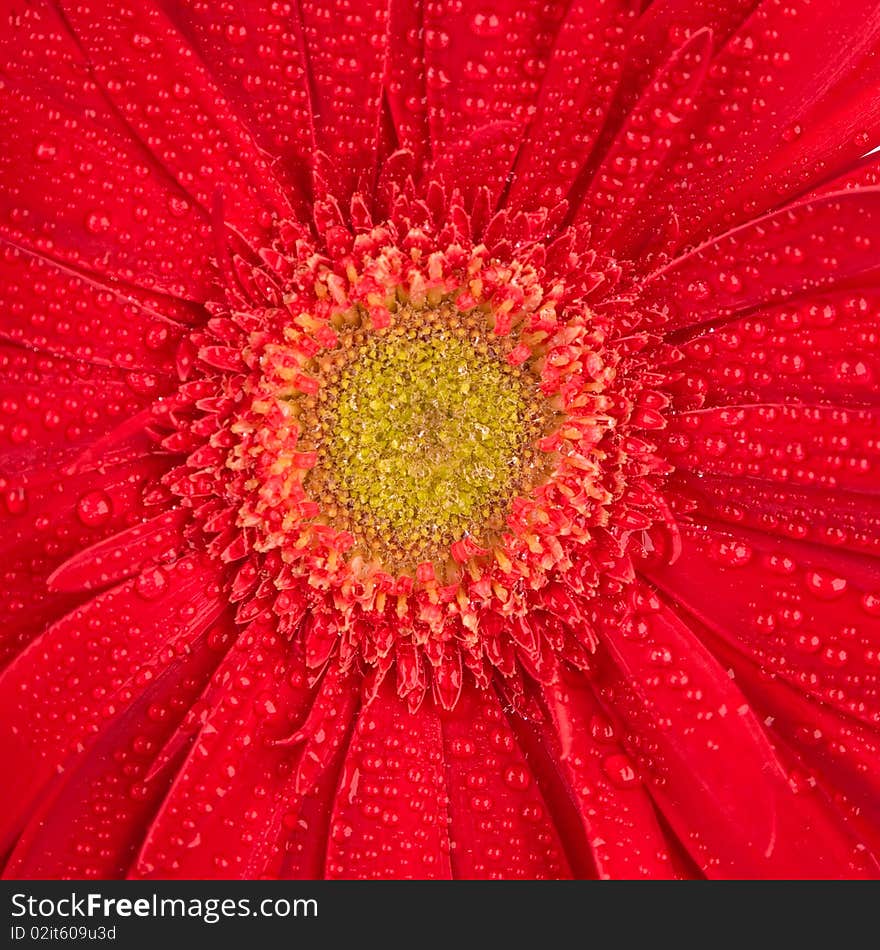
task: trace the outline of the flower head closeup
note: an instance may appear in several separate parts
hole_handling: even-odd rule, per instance
[[[854,878],[880,875],[880,152],[880,9],[875,0],[588,0],[147,0],[127,7],[98,0],[0,0],[0,508],[3,552],[0,639],[0,853],[11,878]]]

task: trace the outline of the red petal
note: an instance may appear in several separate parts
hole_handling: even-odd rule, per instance
[[[233,111],[244,123],[262,150],[281,159],[273,168],[299,211],[307,196],[305,170],[315,147],[313,106],[310,100],[308,56],[303,44],[302,28],[298,9],[268,0],[242,0],[233,5],[204,4],[194,0],[158,0],[161,8],[207,68],[211,78],[222,90]]]
[[[162,671],[170,665],[216,619],[221,609],[214,565],[186,559],[164,572],[159,572],[109,591],[58,621],[10,664],[0,677],[0,754],[9,769],[14,770],[20,780],[2,789],[0,842],[10,842],[36,803],[37,796],[59,768],[99,734],[105,721],[123,713]]]
[[[224,197],[224,214],[228,222],[249,239],[260,242],[267,214],[290,215],[290,204],[265,157],[224,98],[210,74],[183,37],[156,5],[150,2],[123,9],[108,0],[98,0],[87,7],[71,3],[62,3],[66,20],[88,58],[94,78],[140,140],[203,209],[213,209],[218,194]]]
[[[300,4],[303,34],[311,73],[312,110],[316,120],[317,145],[334,160],[339,178],[331,183],[334,194],[345,198],[358,183],[365,183],[371,191],[376,168],[379,137],[381,93],[387,57],[389,3],[385,0],[340,0],[332,6],[313,0],[303,0]]]
[[[24,879],[47,878],[124,878],[168,782],[144,780],[152,761],[203,687],[222,654],[199,643],[152,683],[122,716],[111,718],[93,745],[58,776],[51,791],[22,834],[4,870],[4,877]],[[201,639],[224,641],[232,632],[222,627]]]
[[[426,78],[422,3],[411,0],[390,0],[390,19],[391,29],[388,52],[388,77],[384,85],[396,134],[400,146],[410,151],[419,160],[429,148]]]
[[[719,477],[700,473],[678,472],[674,477],[674,486],[696,505],[694,517],[697,521],[727,522],[736,530],[741,527],[830,547],[880,556],[880,497],[810,486],[793,486],[784,482],[770,483],[741,478]]]
[[[0,165],[0,232],[10,240],[77,267],[203,301],[210,281],[206,265],[208,242],[207,219],[199,213],[142,148],[90,80],[87,63],[58,13],[47,3],[40,1],[8,17],[0,38],[0,51],[7,76],[0,94],[0,114],[6,134]]]
[[[330,676],[325,676],[309,716],[315,726],[303,740],[303,748],[293,773],[292,791],[284,798],[287,804],[284,822],[287,833],[278,877],[284,879],[312,879],[326,876],[330,830],[330,816],[337,793],[360,698],[358,684],[340,676],[331,667]],[[316,708],[320,713],[320,719],[313,719]]]
[[[541,0],[524,0],[516,9],[501,0],[490,0],[484,3],[467,2],[454,6],[426,3],[423,9],[423,22],[430,134],[433,156],[456,168],[454,176],[462,187],[485,183],[495,192],[502,185],[513,164],[519,142],[532,117],[532,108],[539,93],[544,65],[551,52],[564,10],[550,7]],[[507,129],[503,143],[496,135],[484,156],[491,166],[492,178],[488,180],[484,169],[474,162],[474,154],[469,148],[475,136],[488,127]]]
[[[874,289],[856,290],[847,289],[756,312],[694,336],[681,347],[686,360],[672,368],[698,383],[696,388],[706,405],[724,405],[738,403],[826,402],[839,407],[877,406],[880,402],[880,357],[877,353],[876,337],[880,311],[880,292]]]
[[[713,635],[694,618],[689,616],[688,624],[725,665],[764,722],[775,748],[789,771],[790,785],[805,807],[810,808],[828,834],[845,837],[847,828],[854,839],[850,842],[854,872],[876,877],[880,871],[876,856],[880,851],[880,745],[875,731],[866,729],[852,720],[816,703],[769,671],[758,667],[728,642]]]
[[[518,740],[494,692],[490,690],[478,690],[471,683],[465,687],[454,710],[441,714],[451,823],[452,867],[454,877],[468,879],[503,879],[566,878],[571,876],[571,870],[551,814],[531,767],[520,748]]]
[[[672,850],[659,824],[655,807],[633,764],[622,747],[614,726],[598,703],[586,679],[569,674],[554,684],[543,687],[544,700],[550,712],[559,765],[584,826],[598,875],[603,878],[620,879],[646,878],[659,879],[675,876],[677,869],[672,857]]]
[[[723,0],[695,3],[690,0],[651,0],[638,5],[644,9],[636,22],[628,40],[626,52],[627,61],[619,95],[615,99],[606,134],[612,138],[662,64],[670,58],[685,39],[701,30],[709,30],[715,39],[717,48],[721,48],[754,10],[761,0]]]
[[[800,487],[820,487],[827,490],[873,494],[877,492],[876,468],[880,463],[880,446],[876,438],[880,417],[879,409],[839,409],[825,406],[771,405],[730,406],[683,413],[673,418],[664,439],[667,458],[679,469],[737,478],[752,478]]]
[[[752,222],[707,243],[664,266],[647,279],[648,296],[666,316],[667,329],[690,327],[798,295],[812,294],[843,282],[880,276],[876,242],[880,227],[880,188],[838,193],[803,203]]]
[[[0,343],[0,473],[10,478],[9,488],[23,475],[45,469],[57,476],[60,468],[126,418],[139,414],[149,402],[168,391],[168,383],[155,374],[127,373],[38,354],[30,350]]]
[[[835,174],[805,196],[811,198],[837,191],[880,186],[880,154],[875,147],[866,157],[852,163],[841,172]]]
[[[0,332],[1,339],[46,353],[88,363],[150,374],[173,374],[174,349],[186,328],[155,307],[182,317],[192,316],[180,305],[173,309],[169,302],[110,286],[84,276],[39,254],[32,253],[0,240],[3,264],[0,273],[0,304],[3,308],[4,322]]]
[[[880,562],[874,559],[735,528],[683,526],[684,551],[674,566],[647,567],[648,576],[675,602],[682,605],[710,630],[731,643],[758,666],[826,704],[876,729],[880,722]]]
[[[352,720],[355,695],[351,682],[339,680],[334,670],[327,673],[317,699],[308,687],[305,666],[269,626],[257,621],[241,637],[218,671],[204,699],[201,729],[151,828],[132,873],[137,877],[164,878],[253,878],[277,873],[285,858],[284,847],[294,850],[299,836],[309,837],[305,851],[313,860],[315,847],[321,849],[326,838],[327,814],[316,826],[302,827],[299,807],[305,794],[316,786],[320,774],[331,767]],[[327,717],[312,728],[294,747],[277,741],[299,728],[318,702],[328,704]],[[329,758],[301,789],[298,780],[302,757],[314,753],[313,740]],[[341,739],[333,739],[332,727],[341,729]],[[320,877],[321,865],[309,869]]]
[[[373,701],[362,710],[346,758],[332,813],[325,874],[330,878],[417,879],[451,878],[448,810],[441,724],[432,703],[426,701],[413,713],[386,681]]]
[[[508,202],[510,206],[553,207],[564,198],[592,151],[607,115],[621,72],[636,4],[630,0],[614,0],[599,4],[585,0],[576,0],[570,4],[564,20],[558,30],[552,52],[547,63],[535,109],[517,158]]]
[[[700,117],[686,147],[653,190],[658,217],[644,216],[644,234],[651,234],[674,211],[680,230],[680,245],[708,235],[763,212],[803,192],[835,170],[844,168],[874,146],[880,127],[880,115],[876,108],[876,91],[880,75],[880,13],[874,0],[825,0],[820,4],[799,5],[794,16],[789,5],[762,1],[714,60],[711,76],[700,98]]]
[[[182,553],[184,547],[183,528],[191,518],[191,512],[185,509],[177,509],[157,516],[79,551],[60,566],[46,581],[51,589],[61,591],[86,591],[106,586],[140,573],[143,569],[173,560]]]
[[[644,217],[642,208],[653,203],[653,182],[683,138],[687,137],[700,91],[707,74],[713,50],[712,32],[705,29],[695,33],[664,63],[622,124],[615,139],[610,143],[575,216],[575,222],[590,222],[596,244],[613,249],[627,248],[628,231]]]
[[[50,622],[74,607],[79,599],[49,592],[45,579],[57,565],[76,551],[120,530],[141,517],[141,496],[146,483],[164,466],[161,459],[142,459],[117,465],[108,463],[102,470],[58,477],[57,469],[23,478],[7,479],[0,496],[0,554],[4,567],[1,577],[4,593],[0,608],[0,666],[4,665]]]
[[[664,816],[705,874],[714,877],[847,877],[859,872],[852,864],[851,840],[833,827],[825,827],[809,805],[794,795],[778,759],[741,692],[696,637],[671,611],[663,609],[646,594],[643,600],[646,608],[628,630],[606,632],[605,642],[613,661],[602,673],[601,698],[624,723],[626,744]]]
[[[469,204],[476,205],[479,191],[484,191],[490,207],[494,207],[501,199],[521,135],[521,131],[515,122],[498,122],[481,126],[453,148],[445,150],[432,165],[432,175],[444,182],[449,190],[458,189]],[[476,233],[482,233],[479,224],[475,220],[474,225]]]

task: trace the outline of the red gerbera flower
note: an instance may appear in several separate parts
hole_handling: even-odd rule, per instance
[[[0,753],[4,768],[0,833],[9,877],[844,877],[877,875],[880,850],[880,428],[878,160],[866,156],[880,135],[880,15],[875,0],[521,0],[269,2],[6,0],[2,46],[0,486],[5,517]]]

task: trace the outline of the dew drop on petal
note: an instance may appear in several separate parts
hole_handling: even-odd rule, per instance
[[[79,520],[88,527],[96,527],[107,522],[112,514],[112,501],[105,491],[96,490],[82,495],[78,500],[76,510]]]

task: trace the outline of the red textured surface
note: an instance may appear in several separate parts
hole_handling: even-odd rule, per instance
[[[0,644],[0,763],[0,839],[7,877],[557,878],[564,877],[878,877],[880,844],[880,181],[871,149],[880,144],[880,13],[873,0],[652,0],[269,3],[147,0],[136,5],[0,0]],[[450,620],[429,643],[404,640],[413,618],[338,624],[311,610],[308,589],[236,522],[240,500],[222,480],[250,316],[276,314],[315,288],[290,261],[330,261],[332,293],[382,240],[404,249],[407,261],[471,259],[512,262],[604,318],[624,383],[606,410],[621,426],[613,505],[560,575],[537,591],[524,618],[495,610],[474,584],[469,651]],[[573,550],[550,514],[535,532],[535,560],[559,565]],[[559,345],[553,360],[565,367],[584,354]]]

